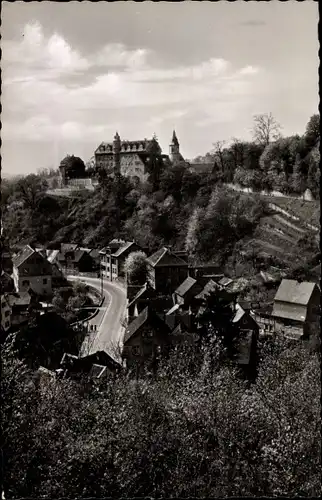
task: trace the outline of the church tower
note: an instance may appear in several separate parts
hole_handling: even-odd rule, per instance
[[[120,137],[117,131],[116,133],[113,142],[113,171],[115,176],[119,175],[120,173],[120,162],[121,142]]]
[[[180,153],[180,147],[175,131],[173,131],[172,141],[170,145],[170,154],[169,154],[171,162],[174,164],[175,164],[181,161],[182,159],[182,157]]]

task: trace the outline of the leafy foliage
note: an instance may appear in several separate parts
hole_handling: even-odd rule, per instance
[[[194,347],[185,347],[174,352],[168,362],[160,367],[157,378],[132,381],[120,374],[111,382],[88,387],[62,379],[40,378],[5,353],[1,380],[4,488],[6,497],[60,498],[147,497],[155,498],[260,496],[321,496],[320,373],[318,354],[311,354],[299,344],[266,341],[261,347],[261,365],[257,381],[249,386],[236,377],[234,370],[226,365],[214,371],[207,352],[200,361],[200,370],[185,370],[194,359]]]
[[[146,260],[147,257],[145,253],[140,251],[130,253],[125,262],[124,267],[128,281],[132,284],[144,284],[146,280],[147,271]]]

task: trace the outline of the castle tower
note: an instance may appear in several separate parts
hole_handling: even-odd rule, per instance
[[[174,164],[175,164],[181,161],[182,159],[182,157],[180,153],[180,147],[175,131],[173,131],[172,141],[170,145],[170,154],[169,154],[171,162]]]
[[[114,175],[119,175],[120,173],[120,162],[121,142],[120,137],[117,131],[116,133],[113,142],[113,167]]]

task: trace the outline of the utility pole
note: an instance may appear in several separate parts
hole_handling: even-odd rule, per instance
[[[100,260],[100,272],[101,288],[101,298],[103,298],[103,273],[101,263],[101,258]]]

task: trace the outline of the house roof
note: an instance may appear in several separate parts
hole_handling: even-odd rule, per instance
[[[149,315],[149,310],[147,306],[134,320],[130,323],[125,332],[124,339],[124,343],[130,339],[137,331],[147,320]]]
[[[91,249],[89,252],[90,258],[91,256],[94,260],[95,259],[99,258],[99,253],[100,253],[99,249]]]
[[[206,284],[202,290],[195,298],[198,299],[203,299],[209,294],[212,292],[217,290],[218,288],[218,287],[217,283],[210,279]]]
[[[233,281],[232,279],[227,277],[223,277],[218,283],[222,286],[224,287],[230,285]]]
[[[152,267],[175,266],[179,266],[186,267],[189,265],[184,260],[170,251],[169,248],[163,247],[146,259]]]
[[[298,282],[294,280],[283,279],[281,283],[275,296],[274,301],[278,301],[301,305],[307,305],[310,299],[316,284],[311,282]]]
[[[179,286],[175,291],[175,293],[181,297],[185,297],[184,296],[197,282],[197,280],[191,277],[187,277]]]
[[[56,249],[54,250],[47,250],[47,260],[51,263],[52,263],[56,260],[57,256],[58,255],[60,251]]]
[[[129,304],[128,307],[129,307],[132,305],[147,292],[151,296],[155,296],[155,292],[153,288],[148,285],[148,283],[145,283],[142,287],[137,293]]]
[[[161,318],[161,317],[156,314],[147,306],[140,314],[140,315],[133,320],[128,327],[125,332],[124,339],[124,343],[126,343],[147,321],[151,319],[157,324],[162,325],[165,331],[170,329],[168,327]]]
[[[171,315],[175,312],[180,308],[180,305],[179,304],[175,304],[175,305],[171,307],[171,308],[166,314],[166,316],[170,316]]]
[[[75,244],[73,244],[61,243],[61,251],[63,252],[70,251],[74,251],[79,248],[79,245]]]
[[[15,306],[28,306],[30,303],[32,298],[30,293],[26,291],[26,292],[13,293],[8,294],[9,302],[11,306],[17,305]]]
[[[304,305],[291,303],[281,302],[275,302],[273,307],[272,316],[276,318],[289,319],[294,320],[300,322],[305,322],[307,313],[307,307]]]
[[[132,246],[135,245],[135,242],[131,241],[133,242],[127,242],[119,248],[116,252],[111,255],[114,257],[118,257],[120,256]]]
[[[28,245],[26,245],[17,255],[13,257],[13,265],[17,268],[21,266],[31,255],[35,253],[35,250]]]
[[[241,320],[245,313],[245,310],[238,304],[236,304],[236,312],[234,318],[232,320],[233,323],[237,323]]]

